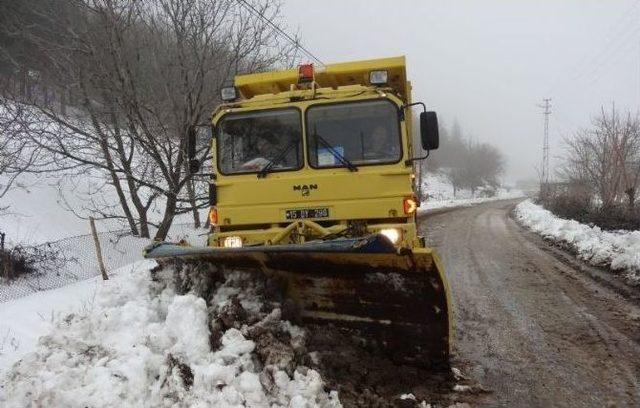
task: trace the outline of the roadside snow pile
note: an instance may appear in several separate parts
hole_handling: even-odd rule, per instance
[[[234,407],[340,407],[336,392],[326,392],[320,374],[303,363],[310,358],[304,346],[305,331],[281,319],[279,303],[266,301],[263,294],[266,283],[257,282],[248,275],[237,272],[226,275],[212,267],[205,271],[184,270],[174,276],[173,271],[149,271],[147,262],[141,271],[140,264],[120,269],[112,279],[99,284],[91,307],[59,319],[49,334],[40,338],[36,351],[25,356],[9,371],[0,386],[0,407],[40,406],[99,407],[125,406]]]
[[[422,182],[423,190],[423,194],[427,195],[426,199],[421,205],[419,209],[419,213],[434,209],[469,206],[486,202],[524,197],[525,195],[522,191],[513,189],[509,190],[504,188],[499,188],[493,192],[493,197],[486,196],[487,191],[480,191],[484,196],[473,196],[470,190],[462,189],[455,192],[453,187],[445,175],[441,173],[428,173]]]
[[[68,285],[63,287],[25,296],[19,299],[0,303],[0,380],[9,368],[24,355],[36,349],[39,338],[52,330],[56,322],[70,314],[79,310],[87,311],[93,309],[93,300],[99,286],[103,284],[101,277],[86,280]],[[0,298],[4,287],[0,285]],[[140,263],[140,267],[144,267],[144,263]]]
[[[515,215],[520,222],[545,238],[560,242],[568,245],[577,252],[578,257],[594,265],[607,266],[614,270],[624,271],[627,278],[633,283],[640,284],[640,231],[626,231],[622,230],[613,232],[603,231],[600,227],[586,225],[573,220],[561,219],[530,200],[526,200],[516,206]]]
[[[430,210],[442,208],[465,207],[488,202],[502,200],[521,198],[524,197],[524,193],[518,190],[512,191],[507,191],[501,188],[494,197],[483,197],[463,199],[451,199],[439,201],[430,201],[429,199],[420,206],[418,213],[424,212]]]
[[[454,199],[454,189],[452,185],[445,174],[438,172],[427,172],[427,174],[422,177],[422,188],[423,194],[428,194],[428,200],[439,201],[444,201]],[[456,192],[456,197],[460,199],[465,198],[471,198],[471,192],[467,190],[461,190]]]

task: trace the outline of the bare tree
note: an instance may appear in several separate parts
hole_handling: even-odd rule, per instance
[[[611,111],[607,112],[602,108],[599,116],[595,117],[591,128],[580,130],[574,135],[565,139],[567,153],[564,164],[560,170],[560,175],[566,180],[594,186],[595,190],[603,208],[609,208],[625,198],[630,209],[634,210],[638,188],[640,184],[640,121],[637,115],[628,114],[622,118],[613,105]]]
[[[155,238],[164,239],[176,214],[191,212],[199,224],[197,208],[205,203],[203,188],[195,186],[186,171],[185,143],[188,127],[205,121],[218,100],[219,90],[236,72],[261,70],[287,60],[294,46],[281,44],[270,21],[277,21],[279,9],[278,3],[268,2],[257,6],[260,16],[231,0],[170,0],[150,1],[86,0],[82,2],[59,0],[54,2],[36,2],[37,13],[48,20],[44,26],[57,33],[51,36],[41,28],[20,30],[45,61],[37,68],[74,100],[73,110],[65,112],[37,98],[20,99],[32,108],[22,113],[20,123],[36,144],[54,156],[60,168],[78,175],[97,175],[102,179],[93,193],[109,192],[105,195],[94,194],[87,203],[91,212],[101,217],[126,220],[133,234],[149,237],[151,224],[157,227]],[[16,19],[8,28],[30,27],[27,21]],[[117,197],[117,207],[110,201],[112,196]],[[152,217],[157,210],[160,217]]]
[[[27,138],[21,137],[21,133],[17,122],[17,118],[20,113],[15,110],[9,109],[5,100],[0,97],[0,213],[10,208],[8,204],[3,204],[2,200],[11,189],[15,187],[16,182],[19,176],[30,169],[37,161],[39,157],[39,150],[32,145]]]
[[[625,118],[620,125],[619,135],[614,140],[614,144],[613,148],[618,170],[620,173],[620,188],[626,199],[630,211],[634,211],[635,207],[638,189],[640,186],[640,121],[637,115],[633,116],[628,112]]]

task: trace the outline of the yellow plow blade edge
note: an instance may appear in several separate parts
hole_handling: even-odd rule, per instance
[[[281,279],[286,284],[286,296],[296,303],[304,324],[331,324],[337,327],[347,329],[366,341],[381,347],[404,363],[419,366],[439,366],[448,363],[452,331],[451,324],[451,310],[448,285],[436,254],[430,249],[419,249],[403,255],[395,253],[360,253],[286,250],[268,251],[244,249],[239,251],[204,248],[197,250],[188,247],[181,253],[173,252],[172,256],[154,256],[153,250],[147,252],[146,256],[162,262],[162,258],[180,259],[184,262],[210,262],[219,267],[236,270],[261,271],[269,276]]]

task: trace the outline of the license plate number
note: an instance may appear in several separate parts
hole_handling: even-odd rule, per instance
[[[319,208],[297,209],[285,210],[285,216],[287,220],[301,219],[312,218],[329,218],[329,208]]]

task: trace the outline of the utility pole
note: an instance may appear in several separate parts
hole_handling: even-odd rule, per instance
[[[549,116],[551,113],[551,98],[543,98],[543,105],[537,105],[543,109],[544,119],[544,132],[543,147],[542,168],[541,181],[540,192],[542,196],[544,196],[548,187],[549,179]]]

